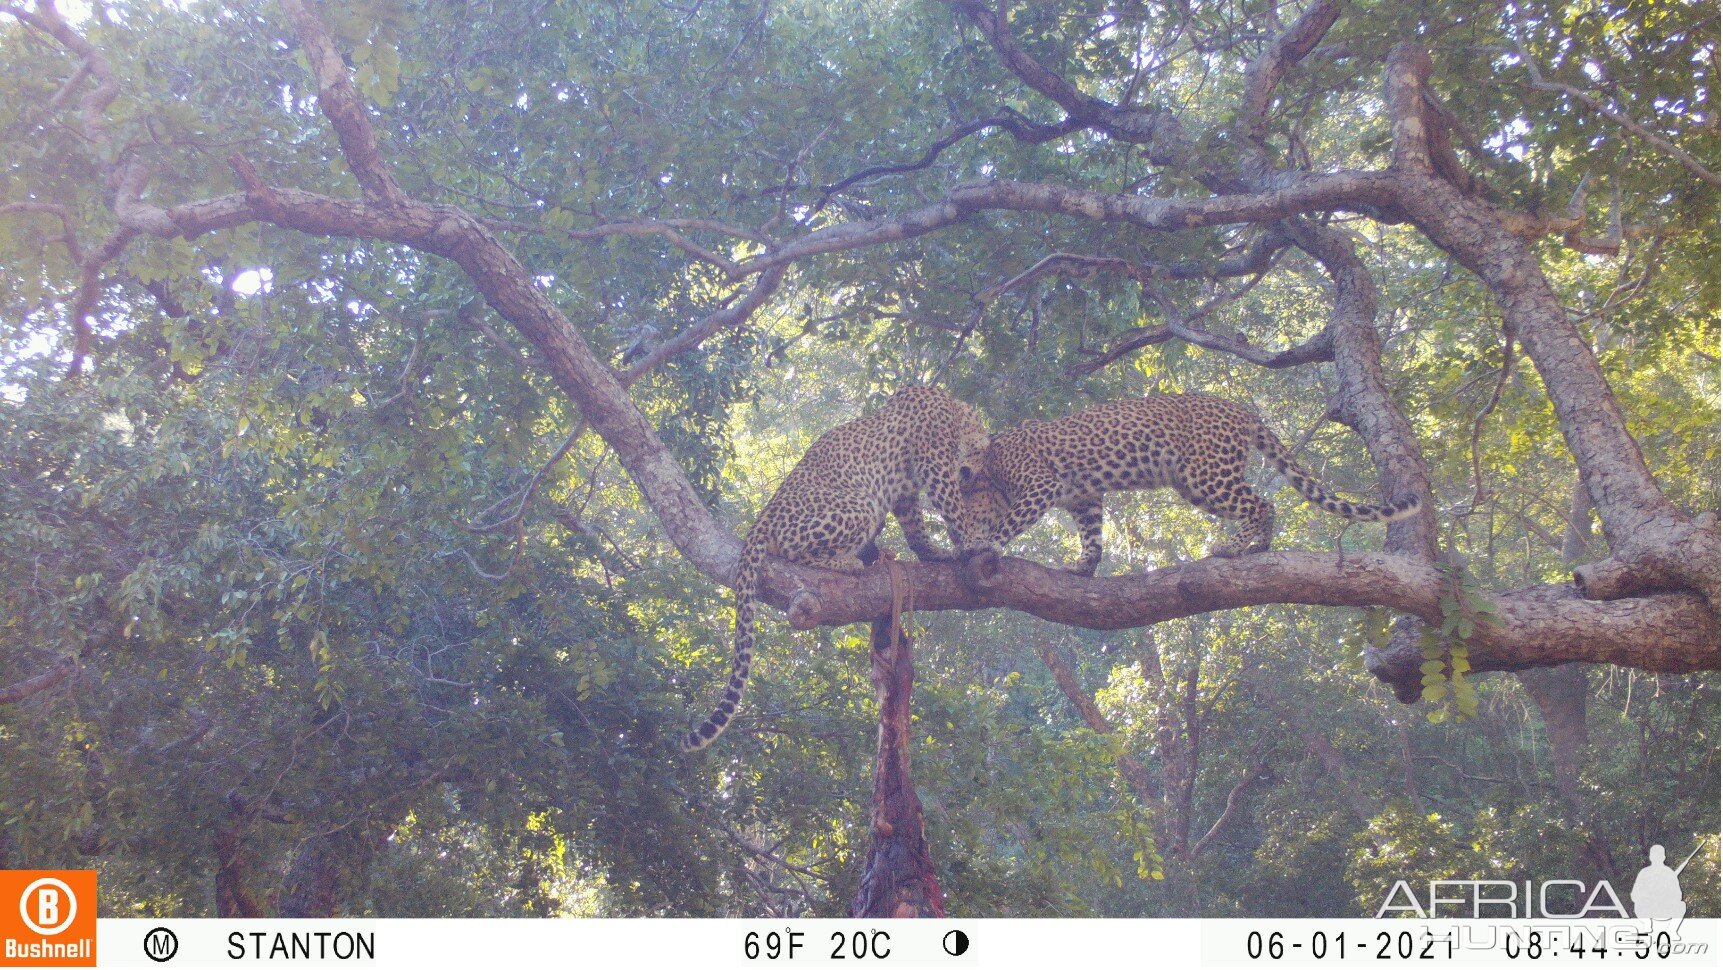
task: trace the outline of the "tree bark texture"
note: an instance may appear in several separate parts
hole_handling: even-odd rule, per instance
[[[849,915],[858,918],[916,917],[944,917],[942,896],[926,840],[923,810],[910,773],[910,748],[912,741],[913,639],[890,618],[872,621],[871,630],[872,677],[880,707],[871,828],[871,842],[859,888]]]
[[[218,830],[215,837],[217,868],[214,881],[216,915],[221,918],[259,918],[267,915],[247,886],[246,870],[243,862],[244,842],[243,831],[236,819],[223,824]]]

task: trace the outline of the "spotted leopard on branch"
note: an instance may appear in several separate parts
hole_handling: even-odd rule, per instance
[[[1275,507],[1251,488],[1244,475],[1249,452],[1260,452],[1309,502],[1353,522],[1393,521],[1417,514],[1421,504],[1415,496],[1384,504],[1358,503],[1339,498],[1312,477],[1252,408],[1204,394],[1175,394],[1106,402],[1054,421],[1032,420],[994,436],[987,451],[985,475],[974,480],[964,500],[972,519],[965,531],[983,537],[980,547],[999,552],[1055,506],[1068,510],[1078,526],[1083,554],[1068,570],[1093,576],[1102,556],[1102,497],[1109,492],[1169,487],[1195,506],[1217,517],[1242,522],[1240,529],[1210,552],[1220,558],[1268,550],[1272,541]]]
[[[732,669],[725,693],[709,718],[682,739],[682,751],[691,752],[709,746],[735,717],[755,652],[755,627],[759,574],[768,556],[776,556],[798,564],[851,572],[862,570],[861,552],[881,532],[888,513],[897,520],[912,551],[922,560],[949,560],[954,555],[937,549],[924,530],[920,501],[922,496],[941,514],[955,548],[965,548],[977,539],[963,532],[965,487],[981,470],[989,439],[977,412],[938,387],[907,387],[896,392],[879,412],[832,428],[813,443],[764,507],[745,541],[735,577],[736,613]]]

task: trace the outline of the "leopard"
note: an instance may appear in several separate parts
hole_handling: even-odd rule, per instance
[[[1385,504],[1368,504],[1342,499],[1313,479],[1252,407],[1208,394],[1159,394],[1105,402],[1055,420],[1029,420],[990,439],[983,475],[974,477],[965,498],[968,534],[982,537],[965,555],[990,550],[996,555],[1055,506],[1065,509],[1076,523],[1082,545],[1079,560],[1062,568],[1079,575],[1094,576],[1102,558],[1102,498],[1107,492],[1172,488],[1189,503],[1214,516],[1243,523],[1234,534],[1212,547],[1209,555],[1223,559],[1270,549],[1276,508],[1251,488],[1244,475],[1249,451],[1260,452],[1305,499],[1328,512],[1354,522],[1391,522],[1416,515],[1422,506],[1418,497],[1404,497]]]
[[[759,575],[769,556],[797,564],[846,572],[866,569],[861,557],[881,532],[888,514],[898,522],[907,544],[920,561],[950,561],[975,538],[964,532],[963,498],[971,481],[981,473],[990,438],[977,411],[937,386],[910,386],[897,390],[877,412],[832,428],[815,440],[766,503],[746,537],[734,576],[735,612],[732,665],[726,691],[709,717],[680,740],[683,753],[693,753],[713,744],[736,715],[755,654]],[[953,550],[939,550],[926,531],[921,504],[922,496],[943,518]]]

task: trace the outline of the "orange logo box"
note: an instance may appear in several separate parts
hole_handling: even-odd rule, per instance
[[[90,870],[0,870],[0,967],[79,967],[96,965],[97,872]]]

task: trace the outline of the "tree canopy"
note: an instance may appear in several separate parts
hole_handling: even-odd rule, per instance
[[[1275,552],[1205,559],[1221,527],[1168,492],[1111,496],[1103,576],[1058,572],[1077,550],[1067,522],[1051,516],[991,565],[905,562],[919,636],[913,762],[951,915],[1369,915],[1396,878],[1608,878],[1625,887],[1655,842],[1715,874],[1719,823],[1718,25],[1711,3],[1217,2],[1186,4],[641,0],[468,4],[412,0],[59,4],[0,0],[0,869],[96,860],[107,915],[839,915],[857,887],[874,735],[866,627],[894,610],[886,569],[851,576],[774,563],[763,596],[762,642],[746,712],[705,758],[672,753],[727,668],[737,539],[811,440],[907,384],[938,383],[983,412],[992,431],[1142,393],[1204,391],[1253,405],[1317,476],[1350,497],[1419,497],[1423,513],[1388,527],[1344,524],[1282,491]],[[1712,879],[1689,890],[1689,915],[1718,914]]]

